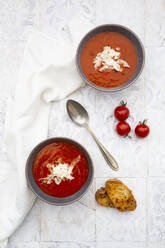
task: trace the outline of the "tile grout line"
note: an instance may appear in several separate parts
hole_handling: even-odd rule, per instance
[[[36,6],[37,10],[36,13],[37,19],[36,24],[34,24],[33,28],[37,29],[35,28],[39,29],[40,17],[40,0],[37,0],[36,3],[37,8]]]
[[[37,14],[37,27],[39,31],[40,29],[40,24],[41,10],[41,4],[40,0],[38,0],[37,3],[37,11],[38,9]],[[40,248],[41,247],[40,242],[41,244],[41,233],[42,229],[41,231],[42,216],[42,211],[41,207],[42,209],[41,202],[39,199],[40,212],[40,216],[39,231],[39,242],[37,242],[39,247]]]
[[[140,178],[138,179],[142,178],[146,179],[146,176],[140,176],[134,177],[136,176],[132,177],[134,176],[95,176],[95,178],[101,179],[106,178],[104,179],[111,178],[128,178],[137,179]],[[165,179],[165,176],[149,176],[149,178],[161,178]]]
[[[96,246],[97,240],[97,236],[96,221],[96,200],[95,202],[95,230],[94,228],[95,232],[95,236],[94,234],[95,238],[95,242],[94,240],[95,243],[95,247]],[[96,12],[97,8],[96,4],[97,6],[97,0],[95,0],[95,3],[94,8],[95,6],[94,15],[94,26],[96,26],[96,15],[97,13]],[[97,99],[96,94],[96,90],[95,93],[95,114],[96,112],[96,101]],[[96,193],[96,179],[94,176],[94,187]]]
[[[37,12],[38,16],[38,21],[37,26],[40,32],[40,24],[41,10],[41,1],[39,0],[37,1],[38,5],[38,14]]]
[[[95,236],[94,234],[95,238],[94,240],[95,244],[97,241],[95,240],[97,240],[96,236],[97,238],[96,227],[96,200],[95,203]],[[96,193],[96,178],[94,178],[94,187]]]
[[[39,229],[40,227],[39,232],[39,245],[41,241],[41,230],[42,216],[42,212],[41,207],[42,209],[41,202],[39,199],[40,211],[40,224]],[[39,246],[40,248],[40,245]]]
[[[67,240],[69,241],[65,240],[67,241],[40,241],[42,242],[34,241],[23,241],[19,242],[21,241],[10,242],[10,244],[25,244],[32,243],[36,244],[39,243],[37,244],[41,243],[39,244],[46,243],[75,243],[73,244],[79,243],[83,244],[88,243],[96,243],[95,241],[73,241]],[[146,243],[143,241],[122,241],[122,243],[129,243],[133,244],[136,243],[140,244],[141,243]],[[98,241],[97,243],[109,243],[113,244],[115,242],[113,241]],[[114,241],[117,243],[121,243],[121,241]],[[165,244],[164,240],[163,242],[160,242],[164,244]],[[152,242],[150,243],[154,243],[156,242]]]
[[[146,207],[145,205],[146,211],[145,209],[146,214],[146,218],[145,216],[146,222],[146,239],[145,244],[146,242],[146,247],[148,247],[148,241],[149,243],[148,237],[149,239],[149,234],[148,217],[148,192],[149,194],[148,189],[148,185],[149,179],[148,181],[149,173],[149,154],[148,149],[149,151],[148,143],[148,139],[146,142],[147,149],[146,147],[147,151],[147,174],[145,180],[146,185],[145,186],[145,201]],[[146,49],[146,23],[147,7],[147,3],[146,1],[148,0],[144,0],[144,4],[145,8],[144,13],[144,43]],[[144,97],[144,113],[147,114],[146,101],[146,69],[145,67],[144,74],[144,83],[143,87],[144,87],[143,91]],[[146,59],[146,52],[145,54],[145,61]]]
[[[19,42],[25,44],[23,43],[27,44],[26,43],[28,39],[29,38],[24,38],[26,39],[3,39],[5,40],[0,39],[0,46],[3,45],[7,45],[8,47],[8,43],[10,46],[10,44],[12,45],[14,43],[18,44],[17,43]],[[147,48],[165,48],[165,45],[145,45],[144,43],[146,49]],[[45,31],[38,30],[42,33],[45,33]],[[51,37],[51,35],[47,35],[50,37]],[[52,39],[54,39],[53,37]]]

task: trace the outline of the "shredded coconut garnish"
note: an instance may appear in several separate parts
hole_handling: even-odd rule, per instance
[[[120,48],[118,47],[115,49],[114,49],[109,46],[105,46],[103,49],[103,51],[97,54],[97,55],[93,61],[95,70],[97,70],[99,67],[99,71],[112,70],[121,71],[119,72],[123,71],[123,67],[130,68],[129,64],[124,60],[120,59],[120,51],[119,53]]]
[[[47,168],[48,168],[50,173],[47,177],[39,179],[44,183],[50,184],[54,181],[58,186],[62,181],[67,180],[72,180],[75,178],[72,175],[73,169],[76,164],[80,161],[81,157],[80,155],[73,159],[73,160],[70,165],[66,163],[61,163],[61,160],[58,161],[58,165],[51,164],[49,163],[47,164]]]

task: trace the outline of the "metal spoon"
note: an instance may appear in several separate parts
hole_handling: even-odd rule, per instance
[[[80,126],[85,127],[92,136],[94,139],[99,148],[103,155],[106,161],[111,168],[116,171],[119,169],[118,165],[116,161],[113,157],[108,151],[100,142],[96,137],[89,127],[88,125],[89,117],[87,112],[83,106],[79,103],[73,100],[68,100],[67,103],[67,111],[69,116],[73,122]]]

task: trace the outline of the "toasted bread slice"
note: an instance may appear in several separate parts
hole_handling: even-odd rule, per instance
[[[98,203],[99,204],[103,206],[108,207],[114,208],[114,205],[108,195],[104,187],[102,187],[96,191],[95,196],[96,200]]]
[[[120,211],[122,212],[127,211],[132,211],[136,209],[136,201],[130,189],[124,184],[119,180],[115,179],[111,179],[106,182],[106,188],[105,186],[106,191],[114,206],[116,208]]]

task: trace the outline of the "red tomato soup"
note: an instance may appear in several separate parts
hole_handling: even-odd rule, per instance
[[[83,72],[88,79],[93,83],[98,86],[106,88],[113,88],[122,85],[128,81],[132,77],[135,72],[137,67],[138,59],[136,49],[133,44],[128,38],[123,35],[116,32],[104,32],[95,35],[86,43],[82,50],[81,59],[81,65]],[[100,56],[98,54],[103,52],[105,47],[110,47],[107,49],[114,49],[112,50],[105,50],[104,54]],[[96,69],[94,62],[97,56],[98,55],[97,61],[98,65]],[[108,58],[109,54],[112,56]],[[117,54],[112,54],[115,52]],[[99,63],[99,58],[101,60]],[[107,55],[107,51],[109,52]]]
[[[80,190],[86,181],[88,177],[89,167],[88,162],[83,152],[76,146],[68,142],[55,142],[46,146],[42,149],[39,152],[36,156],[33,163],[33,173],[34,179],[37,184],[40,188],[43,191],[47,194],[56,197],[66,197],[71,195],[75,193]]]

